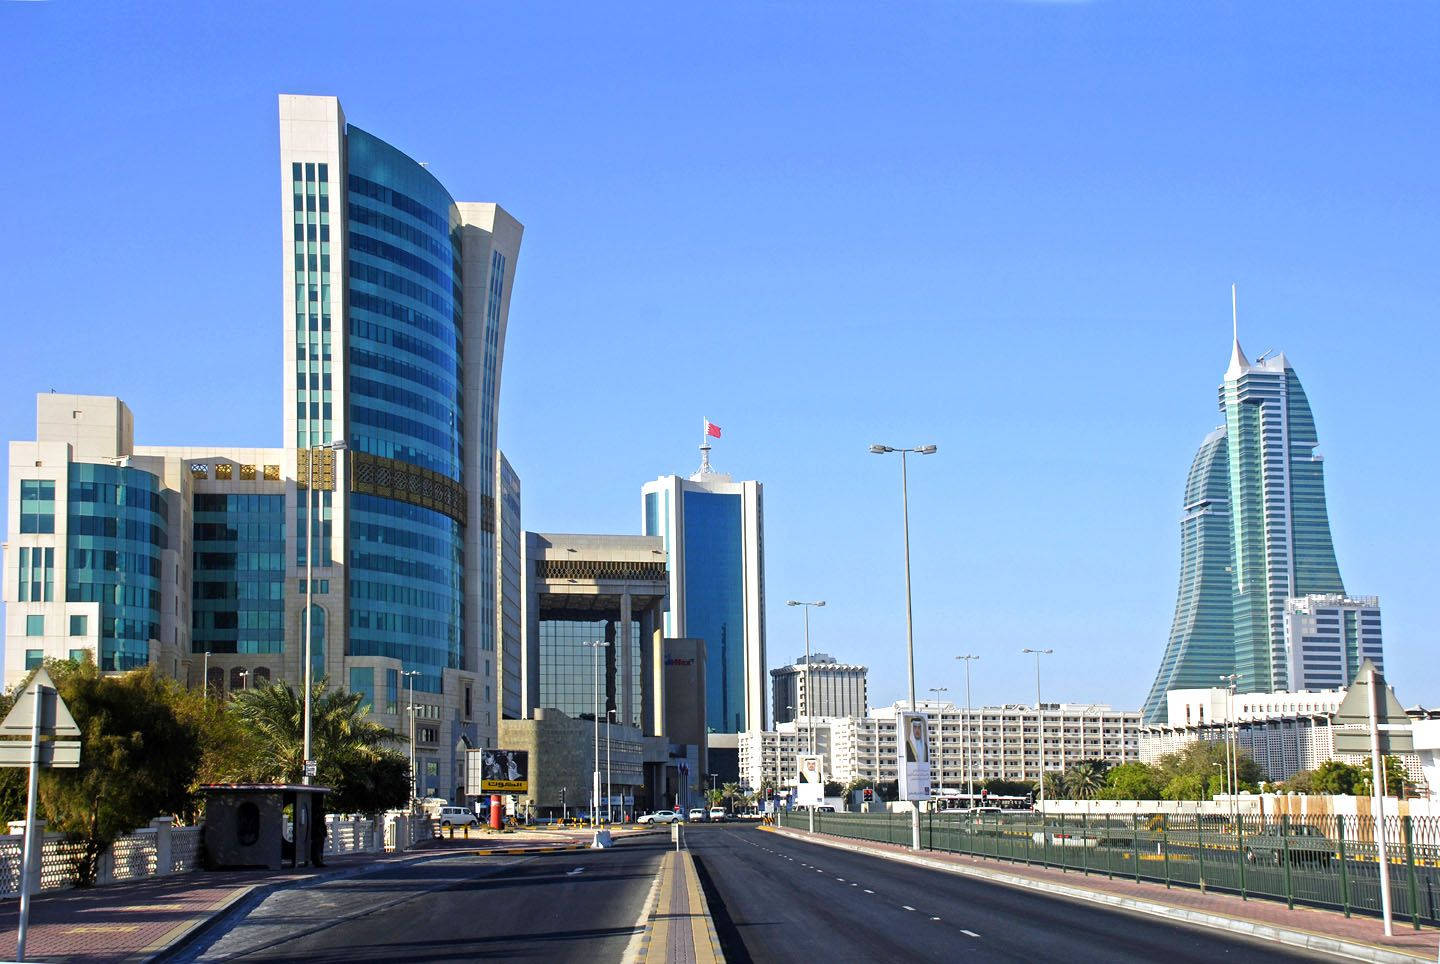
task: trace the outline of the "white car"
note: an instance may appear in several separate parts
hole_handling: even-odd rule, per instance
[[[703,808],[694,808],[689,811],[687,820],[691,822],[704,822],[708,820],[708,816],[707,811]]]
[[[681,823],[685,822],[683,816],[678,812],[671,810],[662,810],[653,813],[641,815],[636,822],[640,824]]]
[[[441,827],[462,826],[478,826],[480,821],[475,813],[471,810],[463,807],[446,806],[440,808],[436,819]]]
[[[725,809],[721,807],[712,807],[709,812],[709,819],[714,822],[723,822],[729,817]]]

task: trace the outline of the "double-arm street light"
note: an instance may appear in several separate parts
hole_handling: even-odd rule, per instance
[[[905,558],[907,656],[910,703],[913,711],[918,709],[915,686],[910,550],[908,515],[908,473],[906,457],[909,453],[924,455],[934,454],[937,450],[937,445],[929,444],[913,447],[897,447],[873,443],[868,450],[873,454],[900,453],[902,466],[902,506]],[[920,826],[918,805],[912,800],[912,849],[920,850]],[[897,731],[897,737],[903,740],[905,736]],[[904,766],[903,753],[899,765]]]
[[[341,439],[323,445],[309,447],[306,460],[307,465],[305,538],[306,554],[304,637],[302,646],[304,694],[303,699],[303,763],[302,784],[309,785],[312,781],[312,703],[313,569],[313,552],[312,537],[315,527],[313,471],[317,453],[323,450],[338,452],[345,449],[346,443]]]
[[[1053,649],[1024,648],[1022,652],[1026,654],[1034,654],[1036,663],[1037,729],[1039,748],[1039,784],[1037,798],[1037,809],[1043,812],[1044,796],[1045,757],[1044,738],[1043,709],[1041,701],[1040,678],[1040,656],[1053,654]],[[1062,716],[1061,735],[1061,741],[1063,749],[1063,718]]]
[[[965,770],[971,807],[975,807],[973,768],[974,762],[969,753],[969,738],[972,721],[970,673],[971,662],[978,659],[979,655],[966,654],[955,656],[956,659],[964,661],[966,678],[966,704],[965,727],[962,733],[962,764]]]
[[[594,826],[598,821],[601,784],[601,774],[599,760],[599,656],[602,649],[608,648],[609,643],[604,640],[595,640],[582,643],[593,650],[594,704],[593,718],[594,722],[594,767],[592,776],[591,825]]]

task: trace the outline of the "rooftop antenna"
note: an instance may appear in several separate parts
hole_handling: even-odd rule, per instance
[[[709,441],[710,435],[710,423],[707,417],[703,420],[702,431],[702,442],[699,447],[702,456],[702,460],[698,474],[703,477],[713,474],[713,470],[711,466],[709,457],[712,446]]]
[[[1232,282],[1232,332],[1234,340],[1238,343],[1238,320],[1237,297],[1237,285]]]

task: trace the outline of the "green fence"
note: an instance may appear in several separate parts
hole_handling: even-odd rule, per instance
[[[1261,898],[1379,916],[1381,907],[1376,821],[1371,817],[1339,816],[1274,817],[1188,814],[1123,816],[1040,814],[1029,812],[978,814],[940,812],[921,814],[921,848],[1037,865],[1085,875],[1099,875],[1234,893],[1246,899]],[[1440,817],[1386,817],[1383,833],[1389,862],[1392,912],[1398,920],[1440,925]],[[912,842],[910,813],[816,813],[816,832],[906,846]],[[779,816],[781,826],[808,830],[809,814],[798,811]]]

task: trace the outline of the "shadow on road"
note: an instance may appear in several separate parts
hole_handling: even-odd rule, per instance
[[[753,960],[745,946],[738,929],[728,912],[705,865],[704,858],[692,851],[695,869],[712,918],[725,960],[737,964],[750,964]]]

